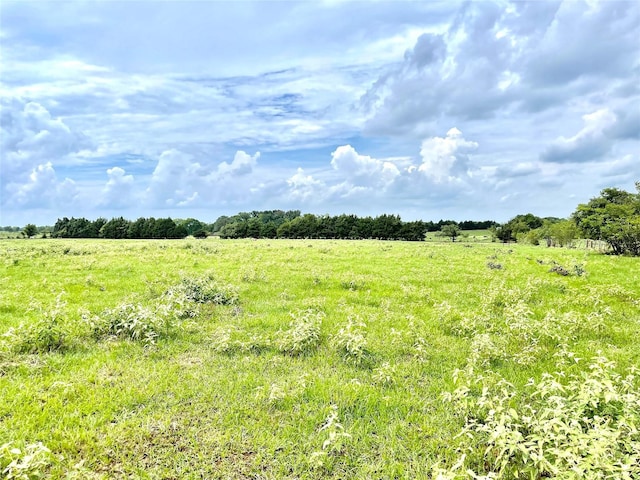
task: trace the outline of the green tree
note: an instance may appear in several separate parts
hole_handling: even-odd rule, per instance
[[[566,246],[571,246],[573,242],[579,235],[579,230],[574,221],[570,220],[562,220],[562,221],[551,224],[549,228],[549,234],[552,240],[553,244],[561,247]]]
[[[200,221],[196,219],[192,218],[188,218],[188,219],[180,221],[174,221],[179,226],[183,226],[188,234],[189,235],[194,235],[196,231],[202,230],[206,230],[206,225]]]
[[[127,238],[129,230],[130,222],[126,220],[122,217],[113,218],[105,223],[102,227],[100,231],[101,237],[109,239],[123,239]]]
[[[36,225],[32,224],[27,224],[24,228],[23,233],[26,238],[30,238],[36,235],[37,231],[37,229]]]
[[[578,227],[585,237],[594,240],[602,240],[608,243],[614,254],[623,254],[640,255],[640,182],[636,182],[636,194],[615,188],[607,188],[601,191],[601,195],[591,199],[587,204],[579,204],[572,217]]]
[[[455,242],[456,238],[460,235],[461,231],[457,224],[451,223],[453,224],[449,224],[443,225],[438,234],[440,236],[446,237],[450,238],[452,242]]]

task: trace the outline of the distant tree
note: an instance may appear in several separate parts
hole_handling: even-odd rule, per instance
[[[457,224],[451,223],[453,224],[447,224],[442,226],[438,235],[450,238],[452,242],[455,242],[456,238],[460,235],[461,231]]]
[[[474,221],[469,220],[465,221],[459,222],[458,226],[463,230],[481,230],[488,229],[494,226],[498,226],[497,222],[491,220],[481,221]]]
[[[100,237],[108,239],[124,239],[128,238],[128,234],[130,222],[126,220],[122,217],[113,218],[105,223],[101,228],[100,233]]]
[[[425,222],[419,221],[415,221],[411,222],[403,222],[400,232],[400,239],[407,241],[424,241],[427,230],[427,226]]]
[[[210,231],[214,233],[219,233],[224,226],[231,221],[230,217],[226,216],[220,216],[216,221],[209,226]]]
[[[189,219],[179,221],[175,221],[176,225],[184,227],[189,235],[194,235],[195,232],[201,230],[205,230],[206,228],[205,224],[198,220],[193,218],[187,218]]]
[[[318,225],[316,216],[312,214],[306,214],[289,221],[289,238],[296,238],[300,239],[307,238],[317,238],[317,225]]]
[[[147,219],[141,217],[136,220],[129,225],[127,237],[131,239],[140,239],[144,238],[145,229],[145,225],[147,221]]]
[[[250,238],[261,238],[261,231],[262,225],[258,217],[254,216],[246,222],[247,226],[246,227],[246,236]]]
[[[237,222],[228,223],[223,226],[219,232],[220,237],[224,239],[230,239],[245,238],[247,233],[247,221],[235,221]]]
[[[563,220],[549,225],[549,233],[553,244],[560,247],[567,246],[571,246],[576,238],[578,238],[580,231],[573,220]]]
[[[327,214],[328,215],[322,215],[317,218],[317,229],[316,233],[318,238],[340,238],[337,233],[337,229],[336,225],[338,217],[333,217]]]
[[[601,191],[601,195],[592,199],[586,204],[580,204],[571,217],[585,237],[594,240],[603,240],[609,244],[614,254],[628,254],[636,256],[640,255],[640,182],[636,182],[636,194],[615,188],[607,188]]]
[[[510,226],[507,222],[506,224],[494,226],[489,230],[494,238],[504,243],[508,243],[509,242],[515,240],[515,238]]]
[[[396,239],[400,237],[400,232],[402,225],[402,223],[399,215],[393,215],[383,214],[373,219],[372,233],[372,237],[385,240],[392,239]]]
[[[32,224],[27,224],[24,228],[23,233],[26,238],[30,238],[36,235],[37,233],[37,229],[36,225]]]
[[[194,238],[201,238],[199,239],[205,238],[208,236],[207,232],[203,229],[201,229],[194,232],[193,233]]]

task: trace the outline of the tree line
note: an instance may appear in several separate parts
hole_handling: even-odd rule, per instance
[[[134,221],[127,220],[122,217],[113,218],[109,221],[101,217],[93,221],[83,218],[69,218],[65,217],[56,221],[51,233],[52,238],[96,238],[119,239],[179,239],[187,237],[189,233],[183,225],[179,225],[170,218],[140,218]]]
[[[636,194],[615,188],[604,188],[599,195],[584,204],[579,204],[569,219],[550,218],[541,218],[532,214],[518,215],[507,222],[492,228],[494,237],[504,242],[514,241],[538,245],[542,243],[548,246],[569,246],[578,238],[601,241],[609,245],[612,253],[618,255],[625,254],[640,257],[640,182],[636,182]]]
[[[52,228],[47,228],[52,238],[167,239],[184,238],[189,235],[202,238],[214,234],[226,239],[253,238],[279,238],[298,239],[302,238],[333,239],[371,239],[417,241],[423,241],[427,232],[439,232],[444,227],[454,227],[458,230],[477,229],[485,229],[499,224],[492,220],[458,222],[451,220],[441,220],[437,222],[419,220],[404,222],[399,215],[382,214],[376,217],[361,217],[351,214],[344,214],[335,216],[327,215],[301,214],[300,210],[267,210],[263,211],[241,212],[232,216],[221,216],[214,222],[209,224],[193,218],[182,219],[160,218],[140,218],[134,221],[119,217],[108,220],[102,217],[92,221],[83,217],[59,218]],[[41,231],[32,224],[28,224],[23,231],[24,236],[31,237]]]
[[[303,214],[298,210],[274,210],[241,212],[233,216],[222,216],[210,225],[193,218],[174,220],[170,218],[142,218],[132,221],[120,217],[109,220],[102,218],[92,221],[82,218],[59,218],[51,231],[51,237],[68,238],[158,239],[166,238],[205,237],[212,234],[225,238],[272,238],[369,239],[423,241],[427,232],[438,232],[454,241],[462,230],[490,229],[494,240],[552,246],[570,246],[578,238],[601,241],[609,245],[612,253],[640,256],[640,182],[636,182],[636,194],[615,188],[607,188],[587,203],[578,205],[574,213],[567,219],[548,217],[542,218],[530,213],[518,215],[502,224],[490,220],[457,222],[452,220],[403,222],[399,215],[382,214],[376,217],[361,217],[345,214],[335,216]],[[32,237],[44,229],[29,223],[21,233],[27,237]],[[4,230],[16,231],[14,227],[5,227]]]
[[[485,229],[497,223],[493,221],[466,221],[459,224],[451,220],[441,220],[435,223],[430,221],[403,221],[399,215],[384,214],[374,217],[359,217],[353,214],[327,215],[301,214],[299,210],[286,211],[272,210],[265,211],[242,212],[232,217],[221,217],[213,225],[220,228],[215,232],[222,238],[278,238],[299,239],[303,238],[318,239],[367,239],[423,241],[427,232],[438,231],[445,225],[453,224],[462,226],[466,229]]]

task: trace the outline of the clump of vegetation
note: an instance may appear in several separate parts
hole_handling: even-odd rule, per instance
[[[146,344],[154,344],[158,338],[167,337],[174,326],[171,316],[164,312],[133,303],[124,303],[112,309],[107,309],[99,316],[95,316],[89,319],[95,338],[112,337],[142,342]]]
[[[503,267],[503,265],[499,263],[490,261],[491,262],[487,262],[487,267],[490,269],[501,270]]]
[[[316,450],[310,455],[309,462],[312,468],[330,470],[332,465],[336,458],[344,454],[347,445],[351,435],[345,431],[344,427],[339,419],[337,405],[331,405],[330,412],[322,426],[319,428],[318,433],[322,434],[325,439],[320,450]]]
[[[634,256],[640,256],[640,182],[636,182],[636,194],[613,188],[603,189],[600,196],[593,198],[586,204],[579,204],[572,217],[586,238],[605,241],[611,248],[614,254],[626,254]]]
[[[466,417],[465,424],[458,437],[461,441],[459,461],[450,469],[435,468],[436,478],[483,478],[488,479],[535,478],[605,478],[634,479],[640,475],[640,385],[637,369],[631,368],[624,378],[616,373],[614,363],[602,357],[596,357],[588,371],[577,374],[543,374],[541,381],[530,380],[524,390],[519,391],[510,383],[496,375],[478,375],[467,377],[453,393],[445,394],[445,399]]]
[[[397,372],[395,367],[390,364],[390,362],[384,362],[382,365],[374,370],[372,380],[378,385],[385,387],[390,387],[395,385]]]
[[[571,274],[570,273],[566,268],[561,265],[557,264],[558,265],[553,265],[549,270],[550,273],[556,273],[559,275],[564,276],[568,276]]]
[[[230,353],[239,348],[239,342],[233,338],[234,334],[234,329],[228,326],[226,327],[221,327],[215,330],[211,338],[211,342],[214,350],[219,353]]]
[[[70,344],[70,336],[69,325],[65,311],[65,304],[58,295],[55,306],[48,309],[40,308],[40,318],[34,322],[27,325],[22,325],[15,337],[14,349],[19,353],[41,353],[63,351],[69,348]]]
[[[345,326],[339,330],[335,337],[336,346],[342,354],[344,359],[359,365],[363,363],[369,354],[367,347],[367,340],[365,334],[366,324],[357,317],[350,318]]]
[[[220,305],[234,305],[238,303],[238,295],[237,288],[232,285],[222,283],[216,280],[212,273],[200,276],[192,277],[183,277],[179,285],[174,287],[183,293],[190,300],[197,303],[210,303]]]
[[[340,285],[343,289],[354,291],[360,290],[365,287],[365,282],[362,278],[350,277],[348,278],[346,277],[341,280]]]
[[[233,326],[224,326],[216,329],[211,336],[211,345],[214,351],[218,353],[231,354],[239,352],[253,353],[256,354],[266,350],[272,348],[271,340],[259,334],[249,334]]]
[[[283,336],[279,344],[280,350],[285,353],[293,355],[299,355],[308,353],[316,349],[320,343],[320,337],[321,325],[324,314],[321,312],[317,312],[311,309],[305,310],[290,314],[293,320],[290,323],[290,328]]]
[[[5,479],[10,480],[30,480],[34,479],[45,478],[48,470],[57,460],[50,450],[40,442],[29,444],[22,449],[11,445],[13,443],[6,443],[0,446],[0,476]]]

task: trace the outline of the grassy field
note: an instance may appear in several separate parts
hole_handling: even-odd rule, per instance
[[[465,230],[461,231],[459,236],[456,240],[456,242],[461,242],[465,243],[474,242],[480,242],[487,243],[492,241],[491,233],[487,228],[482,230]],[[440,232],[428,232],[425,236],[425,240],[428,242],[436,242],[440,243],[449,240],[445,237],[439,236]]]
[[[467,470],[495,478],[588,478],[593,471],[610,475],[595,478],[640,478],[640,388],[635,367],[640,365],[640,260],[577,250],[484,243],[344,241],[224,240],[209,239],[200,241],[2,240],[0,251],[0,473],[10,479],[41,472],[52,478],[441,478],[470,478]]]

